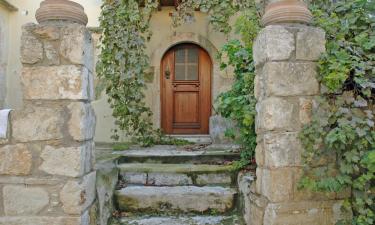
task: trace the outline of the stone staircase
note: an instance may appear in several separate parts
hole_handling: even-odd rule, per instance
[[[126,215],[113,224],[129,225],[235,225],[242,225],[241,219],[237,214],[237,203],[238,189],[236,184],[237,174],[231,170],[229,162],[239,158],[238,150],[229,146],[197,145],[192,147],[156,146],[151,148],[127,150],[120,153],[121,156],[117,159],[117,166],[119,173],[119,181],[114,196],[115,206],[120,215]]]

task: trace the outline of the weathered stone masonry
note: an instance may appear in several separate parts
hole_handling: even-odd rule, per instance
[[[95,185],[96,173],[93,168],[94,160],[94,144],[93,139],[95,127],[95,115],[90,103],[93,98],[93,44],[90,34],[85,26],[66,22],[57,22],[40,25],[28,24],[23,27],[21,54],[21,60],[23,64],[22,76],[24,103],[25,109],[11,113],[11,127],[7,140],[0,140],[0,225],[86,225],[90,223],[90,211],[95,199]]]
[[[311,111],[314,106],[314,97],[318,95],[320,90],[317,75],[316,62],[321,54],[325,49],[325,33],[320,29],[308,26],[295,24],[286,24],[284,25],[271,25],[264,28],[259,35],[254,46],[254,57],[256,68],[255,92],[258,101],[257,106],[256,130],[258,135],[256,154],[256,159],[258,166],[256,171],[257,179],[248,196],[250,203],[247,209],[247,218],[248,224],[257,225],[269,225],[278,224],[282,225],[301,224],[332,225],[340,218],[340,196],[335,194],[328,196],[321,194],[310,193],[305,190],[298,190],[297,185],[302,173],[302,153],[303,149],[299,140],[298,135],[303,125],[309,123],[311,116]]]

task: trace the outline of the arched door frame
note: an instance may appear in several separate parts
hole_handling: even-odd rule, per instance
[[[197,44],[187,43],[182,43],[173,46],[166,52],[161,61],[161,73],[160,80],[161,92],[160,96],[161,106],[161,129],[168,134],[209,134],[209,121],[212,114],[212,69],[212,60],[208,52]],[[182,57],[183,61],[179,63],[185,70],[177,73],[176,67],[177,65],[177,52],[183,53]],[[188,68],[196,68],[196,75],[190,74],[187,71]],[[178,78],[177,75],[185,74],[185,77]]]
[[[220,90],[215,89],[216,83],[221,79],[227,77],[227,73],[220,70],[220,64],[215,59],[218,53],[218,49],[206,38],[198,34],[188,32],[184,33],[178,33],[172,36],[165,40],[156,47],[150,58],[150,64],[152,71],[154,75],[154,81],[152,84],[153,93],[158,93],[151,97],[154,104],[153,109],[160,109],[155,111],[154,112],[154,119],[156,127],[159,128],[161,127],[161,103],[160,99],[161,89],[160,83],[161,69],[160,64],[165,54],[168,50],[174,46],[185,43],[198,45],[208,53],[211,59],[212,63],[212,70],[211,79],[212,83],[211,88],[211,94],[212,102],[220,94]]]

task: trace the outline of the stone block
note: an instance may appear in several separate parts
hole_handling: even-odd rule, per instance
[[[22,71],[22,81],[25,99],[34,100],[40,99],[47,100],[67,99],[72,100],[88,100],[90,97],[90,90],[92,87],[90,84],[89,71],[85,67],[72,65],[63,65],[61,66],[52,66],[24,67]]]
[[[264,220],[264,224],[271,225],[298,225],[302,224],[317,225],[331,225],[336,223],[338,218],[342,218],[337,211],[337,201],[303,201],[299,202],[272,203],[268,204],[265,211]],[[336,214],[336,216],[333,215]]]
[[[58,40],[60,37],[60,29],[58,26],[50,24],[38,24],[33,27],[32,32],[33,33],[41,39],[43,39],[53,41]]]
[[[183,185],[189,185],[193,184],[192,179],[188,176],[186,174],[182,174],[164,173],[148,173],[147,182],[147,184],[151,185],[160,186],[164,186]]]
[[[268,203],[267,199],[259,195],[252,193],[251,193],[247,196],[249,196],[249,207],[248,212],[244,215],[246,223],[250,225],[263,225],[264,213],[266,207]]]
[[[138,212],[143,210],[147,210],[151,212],[197,212],[202,213],[211,210],[215,210],[222,213],[232,209],[234,205],[234,198],[236,194],[235,190],[230,188],[216,187],[177,186],[173,187],[162,187],[140,186],[130,186],[114,192],[117,200],[120,210],[129,211],[134,211]]]
[[[262,75],[262,69],[258,68],[256,72],[257,75],[255,76],[254,83],[254,95],[257,100],[260,100],[264,98],[265,96],[264,83],[263,79],[265,78]]]
[[[212,173],[210,174],[201,174],[197,175],[196,181],[197,185],[203,186],[204,185],[230,185],[232,182],[231,174],[229,173]]]
[[[77,24],[70,24],[65,26],[62,30],[62,38],[60,48],[60,55],[66,60],[73,64],[84,65],[90,72],[94,72],[94,50],[93,41],[90,33],[88,29],[84,26]]]
[[[95,199],[96,195],[95,185],[96,179],[96,172],[91,172],[93,173],[88,174],[83,177],[82,181],[76,180],[71,180],[66,183],[60,192],[60,200],[62,203],[64,212],[68,214],[76,215],[80,215],[90,206],[91,206]]]
[[[266,197],[269,201],[274,202],[278,202],[289,201],[293,199],[295,169],[293,168],[280,168],[272,170],[266,169],[261,168],[261,176],[258,178],[262,180],[261,181],[260,193]]]
[[[9,216],[20,215],[33,215],[38,213],[42,211],[49,203],[49,195],[47,191],[42,188],[37,187],[17,186],[12,185],[8,185],[3,188],[4,207],[5,215]]]
[[[238,175],[237,179],[238,185],[239,190],[241,195],[247,196],[250,194],[251,190],[251,186],[255,180],[255,174],[248,172],[240,172]]]
[[[89,91],[88,89],[89,96],[89,100],[92,101],[96,100],[95,97],[96,97],[95,94],[94,78],[94,77],[93,73],[89,72]]]
[[[44,41],[44,51],[46,64],[51,65],[58,65],[60,64],[59,49],[58,43],[55,43],[51,41]]]
[[[25,64],[34,64],[39,62],[43,60],[43,45],[41,41],[30,32],[30,28],[31,29],[36,25],[32,24],[28,24],[23,27],[23,30],[21,38],[21,62]]]
[[[23,184],[25,183],[25,179],[23,177],[15,176],[0,176],[0,184]],[[1,190],[0,192],[1,194]]]
[[[95,142],[93,141],[88,141],[82,146],[84,147],[82,159],[83,171],[86,173],[92,171],[94,168],[95,163],[96,165],[95,148]]]
[[[253,51],[255,65],[258,66],[268,61],[273,61],[288,60],[292,55],[295,50],[295,41],[294,34],[287,30],[285,26],[279,25],[271,25],[262,29],[255,41]]]
[[[97,170],[96,187],[97,191],[98,215],[100,223],[99,224],[103,225],[107,224],[108,220],[112,215],[112,213],[115,209],[114,208],[114,192],[116,188],[118,181],[118,170],[114,164],[110,163],[104,167]]]
[[[70,104],[69,103],[68,107],[70,118],[68,122],[69,133],[70,135],[74,140],[81,141],[89,140],[93,139],[95,131],[96,119],[95,113],[91,105],[89,104],[84,103],[80,102],[74,102]]]
[[[125,172],[127,173],[122,173],[123,178],[126,183],[129,184],[146,184],[147,182],[147,173],[129,172]]]
[[[320,28],[319,28],[304,26],[297,32],[296,43],[296,59],[299,60],[307,60],[314,61],[318,60],[322,53],[324,53],[326,49],[325,48],[326,39],[325,38],[325,32]]]
[[[73,177],[78,177],[88,172],[92,169],[93,161],[93,142],[89,142],[77,147],[61,147],[47,146],[42,150],[41,157],[43,161],[39,169],[49,174],[54,175],[59,175]]]
[[[0,175],[26,175],[30,174],[32,165],[32,155],[30,151],[28,149],[26,145],[22,144],[18,144],[14,145],[7,145],[0,148]]]
[[[302,154],[302,147],[300,141],[298,137],[298,132],[287,132],[285,133],[270,133],[264,134],[263,142],[264,154],[264,167],[269,168],[275,168],[295,166],[301,166]]]
[[[256,176],[255,189],[255,193],[257,194],[261,194],[262,192],[262,187],[263,175],[263,171],[262,167],[259,167],[259,165],[256,169]]]
[[[90,218],[89,209],[87,210],[82,214],[80,224],[78,225],[90,225]]]
[[[45,178],[39,178],[32,177],[28,178],[25,178],[23,182],[21,183],[28,185],[57,185],[62,183],[63,181],[63,179],[59,178],[53,178],[49,177]]]
[[[256,107],[257,112],[256,121],[256,129],[258,134],[265,131],[296,131],[300,129],[300,124],[298,114],[299,112],[298,107],[298,103],[294,102],[293,100],[273,97],[272,98],[268,98],[258,103]]]
[[[251,194],[251,186],[253,183],[255,179],[253,174],[240,172],[238,176],[238,186],[240,194],[240,200],[241,206],[240,206],[243,210],[243,215],[246,222],[246,224],[250,224],[251,220],[250,218],[250,214],[252,213],[251,207],[251,203],[249,195]]]
[[[236,127],[234,122],[229,119],[221,117],[222,116],[216,115],[215,116],[211,116],[209,124],[210,128],[210,135],[212,140],[214,144],[224,144],[233,143],[233,140],[230,138],[225,136],[225,132],[229,129],[236,131],[238,130]]]
[[[305,125],[310,123],[312,119],[312,113],[314,106],[314,102],[312,99],[308,98],[301,97],[299,100],[299,117],[301,124]]]
[[[20,217],[0,217],[0,225],[82,225],[81,222],[81,217],[60,217],[56,216],[52,217],[42,216],[24,216]]]
[[[48,107],[40,106],[34,106],[28,105],[24,110],[13,113],[14,117],[12,115],[12,135],[15,140],[21,142],[37,141],[50,140],[61,139],[63,136],[61,129],[64,123],[64,119],[61,108],[58,106],[52,106]]]
[[[317,95],[319,92],[319,83],[317,77],[316,67],[315,63],[308,63],[286,62],[267,62],[264,66],[261,76],[265,76],[265,91],[267,96],[284,96]]]
[[[243,225],[242,221],[237,214],[232,215],[171,215],[167,216],[153,215],[148,216],[130,217],[123,217],[121,220],[121,224],[132,225]]]
[[[255,150],[255,156],[256,162],[258,166],[264,166],[265,162],[265,158],[264,151],[263,143],[258,143]]]

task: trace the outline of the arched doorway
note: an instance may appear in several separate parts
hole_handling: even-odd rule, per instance
[[[179,44],[168,50],[164,56],[161,63],[161,104],[162,108],[161,119],[161,126],[164,133],[169,134],[209,134],[209,119],[211,115],[211,85],[212,63],[209,55],[204,49],[197,45],[193,44]]]

